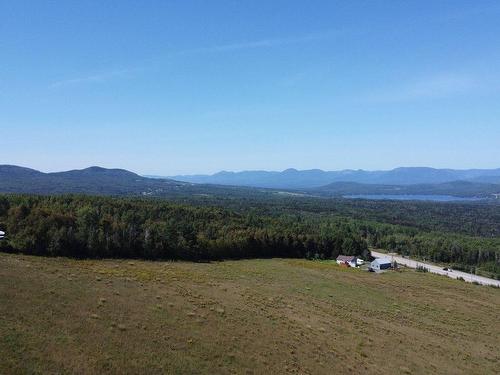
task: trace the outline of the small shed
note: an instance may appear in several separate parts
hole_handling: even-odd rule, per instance
[[[371,262],[370,267],[372,270],[377,272],[378,271],[389,269],[392,267],[392,263],[391,259],[387,258],[378,258]]]
[[[339,255],[336,259],[337,264],[341,265],[343,264],[348,265],[351,267],[356,267],[357,265],[357,257],[355,256],[353,256]]]

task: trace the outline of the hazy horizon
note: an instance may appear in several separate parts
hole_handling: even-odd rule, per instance
[[[448,2],[324,1],[309,3],[283,1],[263,2],[120,2],[120,6],[98,2],[3,2],[0,6],[1,42],[0,93],[0,163],[20,165],[44,171],[60,171],[91,166],[118,167],[149,175],[212,174],[219,171],[307,169],[340,170],[346,169],[387,170],[402,166],[427,166],[458,169],[497,168],[500,163],[500,45],[496,42],[500,33],[500,4],[495,1],[461,1]]]
[[[9,163],[1,163],[0,165],[8,165],[25,168],[34,169],[44,173],[51,173],[64,172],[74,170],[80,170],[95,167],[99,167],[109,169],[118,169],[127,170],[142,176],[167,177],[199,175],[211,175],[223,172],[231,173],[252,172],[268,172],[279,173],[284,172],[287,170],[295,170],[300,172],[305,171],[317,170],[325,172],[359,171],[372,172],[379,172],[390,171],[395,169],[416,168],[426,168],[440,170],[454,170],[461,171],[474,169],[481,170],[493,170],[500,169],[500,166],[489,168],[439,168],[431,166],[399,166],[392,168],[385,169],[379,168],[374,169],[360,168],[331,169],[313,168],[302,169],[291,167],[279,170],[263,169],[251,169],[229,170],[224,170],[222,169],[207,173],[189,173],[169,174],[143,173],[139,171],[133,170],[119,166],[91,165],[81,167],[64,169],[50,170],[52,169],[47,170],[39,169],[26,165],[20,165]]]

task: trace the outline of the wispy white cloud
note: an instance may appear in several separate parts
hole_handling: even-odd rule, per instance
[[[239,42],[187,49],[168,54],[165,58],[170,58],[182,56],[209,53],[229,52],[233,51],[242,50],[264,48],[271,48],[281,46],[324,40],[340,35],[341,31],[334,31],[333,30],[293,37],[283,38],[272,38],[243,42]],[[106,72],[81,76],[58,81],[49,84],[49,88],[54,89],[69,86],[90,83],[97,83],[119,78],[125,77],[133,73],[145,69],[143,68],[126,68],[124,69],[114,70]],[[149,62],[150,65],[157,65],[162,62],[153,60],[153,63]]]
[[[81,84],[89,83],[104,82],[112,79],[121,78],[143,69],[135,68],[126,68],[124,69],[114,70],[106,72],[67,79],[54,82],[49,85],[49,88],[53,89]]]
[[[233,51],[240,50],[263,48],[269,48],[281,46],[308,42],[328,39],[336,36],[340,34],[340,32],[331,30],[322,32],[287,38],[271,38],[252,41],[232,43],[189,49],[180,52],[177,54],[190,54]]]
[[[476,90],[481,89],[482,85],[481,80],[476,76],[467,74],[445,73],[412,81],[402,85],[373,91],[363,97],[368,101],[377,102],[402,102],[415,100],[436,99],[442,99],[454,96],[466,94]]]

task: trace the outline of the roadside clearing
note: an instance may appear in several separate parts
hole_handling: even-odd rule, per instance
[[[403,257],[397,254],[391,253],[387,253],[389,254],[373,251],[371,251],[371,255],[376,258],[391,258],[392,261],[395,261],[399,264],[407,266],[407,267],[416,269],[418,266],[422,266],[428,269],[429,272],[433,273],[447,276],[451,278],[457,279],[462,278],[464,281],[473,283],[474,282],[484,285],[488,285],[493,286],[500,287],[500,280],[497,280],[467,273],[460,271],[452,270],[454,271],[444,270],[443,268],[436,265]]]

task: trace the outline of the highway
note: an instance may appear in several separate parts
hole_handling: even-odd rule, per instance
[[[404,265],[410,268],[415,268],[419,265],[426,267],[430,272],[438,274],[443,275],[456,279],[460,277],[464,279],[467,282],[477,282],[484,285],[491,285],[495,286],[500,287],[500,280],[497,280],[467,273],[460,271],[452,270],[454,271],[445,271],[442,267],[424,262],[406,258],[403,258],[402,256],[392,253],[387,254],[374,251],[371,251],[372,256],[376,258],[389,258],[396,261],[399,264]]]

